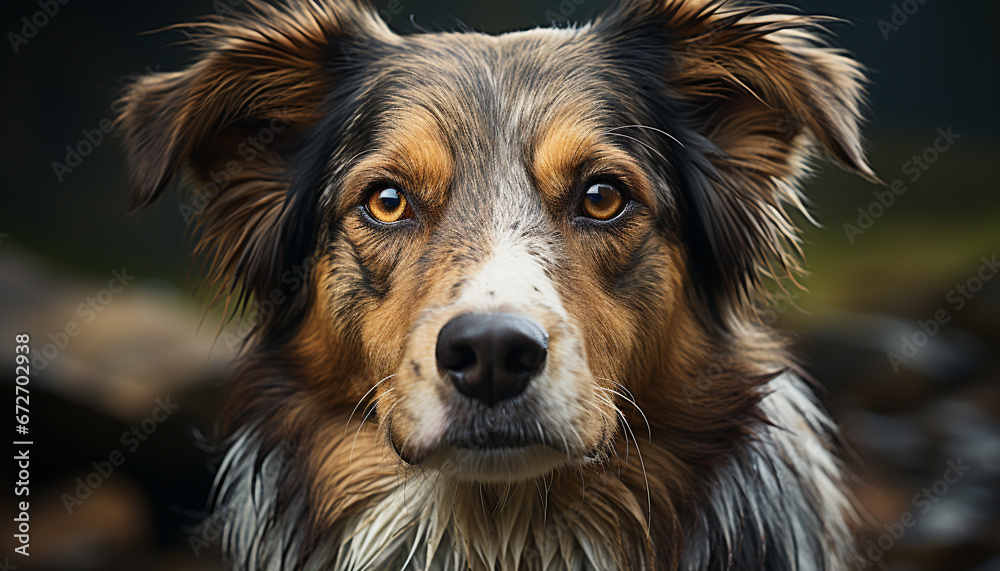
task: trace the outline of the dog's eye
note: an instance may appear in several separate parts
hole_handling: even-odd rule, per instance
[[[366,208],[369,214],[378,221],[389,224],[414,217],[404,192],[392,187],[385,187],[372,193],[366,203]]]
[[[603,221],[610,220],[621,212],[626,203],[625,198],[621,192],[613,186],[605,182],[598,182],[592,184],[584,194],[581,207],[582,214],[590,218]]]

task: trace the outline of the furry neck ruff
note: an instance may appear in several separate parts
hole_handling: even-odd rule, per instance
[[[344,455],[341,486],[344,515],[339,526],[311,539],[299,518],[309,497],[288,491],[295,449],[285,446],[262,452],[256,430],[247,427],[236,436],[226,456],[219,480],[219,507],[227,516],[226,549],[240,568],[252,570],[298,569],[351,571],[391,569],[428,571],[497,570],[587,570],[668,568],[669,558],[677,558],[676,568],[688,570],[741,569],[845,569],[857,558],[852,532],[857,522],[843,483],[839,463],[831,451],[834,429],[802,380],[786,373],[767,384],[761,406],[766,418],[758,433],[715,472],[711,493],[702,510],[682,516],[686,537],[682,553],[670,554],[651,545],[651,530],[678,516],[658,499],[669,485],[656,463],[657,445],[638,430],[624,446],[631,452],[612,463],[508,485],[473,484],[448,480],[439,475],[398,468],[395,458],[357,455],[372,448],[352,426],[333,447]],[[651,551],[663,560],[648,561]]]

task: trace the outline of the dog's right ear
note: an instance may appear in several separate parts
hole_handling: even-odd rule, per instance
[[[196,61],[183,71],[151,74],[134,81],[121,101],[118,123],[125,144],[132,188],[132,210],[139,210],[155,200],[171,180],[183,172],[187,183],[196,188],[195,198],[188,203],[192,217],[204,232],[197,250],[209,252],[215,265],[211,283],[233,287],[242,282],[245,292],[268,292],[290,258],[288,234],[301,241],[301,234],[288,226],[293,223],[294,179],[289,172],[289,160],[298,142],[327,114],[333,98],[352,64],[349,56],[395,40],[393,34],[363,0],[328,2],[289,0],[277,7],[258,0],[246,0],[248,11],[211,17],[202,22],[179,26],[199,52]]]
[[[621,0],[595,27],[642,86],[635,95],[655,115],[670,123],[679,139],[674,153],[684,214],[682,224],[696,285],[693,289],[715,321],[725,323],[727,314],[754,310],[755,300],[766,296],[765,280],[789,276],[793,281],[800,270],[801,240],[793,212],[809,217],[800,188],[814,158],[826,157],[874,182],[879,180],[866,161],[861,133],[866,69],[843,51],[830,46],[824,26],[833,19],[802,15],[784,6],[725,0]]]

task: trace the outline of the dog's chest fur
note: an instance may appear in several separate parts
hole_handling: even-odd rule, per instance
[[[630,535],[620,516],[631,513],[633,528],[640,531],[664,515],[647,511],[645,490],[629,490],[618,477],[617,469],[641,469],[641,458],[628,459],[629,466],[600,468],[596,477],[586,478],[587,468],[558,482],[542,478],[497,491],[448,481],[424,473],[398,473],[392,487],[374,495],[367,508],[331,531],[305,559],[304,569],[348,571],[388,569],[432,571],[495,570],[602,570],[618,565],[639,569],[652,564],[644,559],[642,532]],[[693,570],[765,568],[771,570],[844,568],[852,542],[849,517],[850,503],[844,492],[837,461],[828,448],[831,427],[800,380],[788,374],[772,380],[761,406],[774,427],[764,427],[753,441],[716,472],[709,501],[695,521],[687,522],[686,546],[676,567]],[[220,488],[220,507],[227,516],[226,549],[243,568],[274,570],[292,568],[303,559],[303,539],[298,519],[306,494],[293,495],[290,504],[278,505],[278,489],[288,477],[287,449],[271,451],[257,477],[253,465],[258,452],[255,435],[250,429],[238,437],[226,456]],[[653,489],[658,474],[646,473]]]

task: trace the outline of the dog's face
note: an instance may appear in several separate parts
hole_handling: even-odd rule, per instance
[[[265,317],[256,345],[286,366],[284,386],[265,395],[243,389],[245,412],[255,405],[283,438],[343,428],[347,412],[369,403],[385,450],[394,450],[403,464],[422,465],[467,481],[517,481],[605,458],[624,435],[619,406],[633,401],[657,412],[648,429],[677,436],[664,464],[681,464],[724,449],[722,435],[753,407],[752,384],[724,379],[692,400],[682,381],[713,361],[751,309],[750,299],[769,260],[793,267],[796,232],[784,209],[800,207],[796,182],[812,149],[822,149],[849,167],[867,173],[856,132],[860,74],[852,61],[814,44],[806,22],[730,10],[708,2],[627,1],[590,28],[526,31],[495,37],[469,33],[394,35],[368,10],[336,1],[325,7],[302,0],[283,8],[255,6],[256,14],[210,22],[198,29],[205,55],[185,72],[147,77],[137,85],[138,101],[123,117],[140,207],[152,200],[175,173],[187,166],[207,203],[199,213],[207,248],[215,249],[220,284],[241,283],[247,296],[264,302],[279,290],[294,300]],[[286,292],[288,267],[313,260],[308,281]]]
[[[540,475],[559,465],[598,455],[616,430],[615,383],[648,376],[635,368],[660,352],[659,340],[670,342],[665,328],[682,287],[683,259],[671,219],[669,190],[650,152],[627,126],[648,123],[620,101],[639,86],[610,82],[596,49],[576,32],[533,31],[497,37],[456,34],[408,37],[382,60],[360,114],[362,118],[345,149],[362,149],[331,184],[325,259],[317,276],[319,309],[312,319],[342,346],[355,332],[362,365],[373,379],[387,379],[377,390],[377,416],[402,459],[476,480],[510,480]]]

